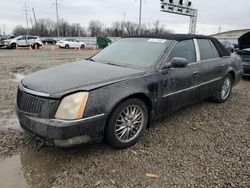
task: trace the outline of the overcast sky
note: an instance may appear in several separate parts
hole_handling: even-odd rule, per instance
[[[57,0],[60,4],[59,11],[59,16],[71,23],[79,23],[82,25],[86,26],[91,19],[99,20],[106,25],[111,25],[113,21],[123,20],[124,11],[126,14],[126,21],[138,22],[138,18],[139,0],[62,0]],[[212,34],[218,32],[220,25],[222,31],[238,29],[250,28],[250,0],[192,0],[193,6],[199,10],[198,17],[197,32],[200,34]],[[25,15],[22,9],[24,9],[24,3],[26,2],[30,10],[33,6],[36,13],[37,19],[42,18],[48,18],[56,20],[54,0],[0,0],[0,25],[1,31],[4,24],[8,33],[18,24],[25,26]],[[160,12],[160,0],[143,0],[143,4],[142,23],[146,24],[158,20],[168,28],[173,30],[177,33],[188,33],[189,18],[187,17]],[[33,17],[32,12],[29,12],[29,17]]]

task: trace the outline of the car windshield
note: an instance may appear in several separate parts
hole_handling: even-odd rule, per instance
[[[161,39],[147,38],[124,38],[114,43],[101,51],[90,59],[93,61],[95,61],[103,63],[113,64],[118,66],[143,68],[152,66],[157,60],[166,48],[170,43],[170,40]]]

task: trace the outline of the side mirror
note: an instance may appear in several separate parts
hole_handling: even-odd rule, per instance
[[[188,63],[187,59],[186,58],[182,58],[176,57],[174,58],[173,58],[170,64],[171,67],[176,68],[183,68],[187,67]]]

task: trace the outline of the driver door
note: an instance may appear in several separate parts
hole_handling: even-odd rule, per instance
[[[188,66],[184,68],[172,68],[164,69],[160,70],[159,75],[159,104],[158,106],[159,114],[163,115],[164,113],[172,111],[177,109],[183,106],[193,102],[200,99],[199,98],[200,93],[199,90],[200,89],[199,84],[203,81],[200,72],[199,63],[197,63],[196,50],[194,40],[185,40],[183,41],[179,41],[172,50],[169,55],[165,63],[165,64],[169,64],[173,58],[177,57],[182,58],[186,58],[188,62]]]

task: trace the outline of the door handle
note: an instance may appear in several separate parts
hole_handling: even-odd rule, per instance
[[[199,73],[199,71],[195,71],[197,72],[193,72],[193,77],[196,78],[198,77]]]

